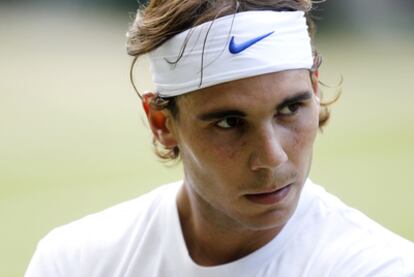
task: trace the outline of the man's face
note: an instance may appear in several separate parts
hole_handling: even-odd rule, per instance
[[[302,188],[309,171],[312,155],[312,150],[318,127],[319,106],[316,100],[308,70],[289,70],[221,84],[179,97],[177,102],[179,110],[178,119],[171,122],[170,127],[179,147],[183,162],[185,175],[185,190],[194,208],[198,209],[204,217],[221,225],[254,230],[261,230],[283,226],[295,210]]]

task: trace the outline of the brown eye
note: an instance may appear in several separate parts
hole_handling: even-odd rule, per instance
[[[302,105],[301,103],[292,103],[294,104],[290,104],[279,110],[279,114],[283,116],[289,116],[294,115],[297,111]]]
[[[240,118],[234,117],[228,117],[221,120],[216,123],[216,126],[222,129],[229,129],[234,128],[240,125],[242,120]]]

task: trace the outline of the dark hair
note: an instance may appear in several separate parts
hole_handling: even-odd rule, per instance
[[[127,50],[128,54],[134,57],[131,67],[131,80],[133,85],[136,90],[132,77],[132,70],[136,61],[140,56],[153,50],[175,35],[193,27],[220,17],[240,12],[258,10],[289,11],[304,11],[309,28],[309,33],[312,39],[316,31],[316,27],[310,15],[312,4],[312,0],[198,0],[151,0],[148,5],[139,9],[135,19],[128,32]],[[166,98],[156,96],[151,102],[152,107],[158,110],[168,109],[176,119],[179,114],[176,98],[181,96]],[[158,143],[154,137],[155,152],[161,158],[167,160],[173,160],[179,157],[179,150],[177,146],[172,149],[167,149]],[[338,96],[332,101],[325,103],[321,102],[321,107],[319,117],[319,128],[325,126],[330,116],[328,106],[337,100]],[[321,58],[315,49],[313,50],[314,60],[314,65],[311,72],[317,70],[321,63]],[[178,55],[176,62],[180,60],[180,55]]]

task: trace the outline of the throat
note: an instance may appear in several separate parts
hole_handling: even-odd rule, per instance
[[[274,238],[280,232],[281,228],[277,228],[264,230],[250,230],[240,225],[238,226],[222,224],[218,224],[217,220],[208,218],[200,212],[198,207],[191,202],[183,186],[177,198],[177,204],[182,232],[188,253],[193,261],[200,266],[216,266],[232,262],[242,258],[252,253],[262,247]]]

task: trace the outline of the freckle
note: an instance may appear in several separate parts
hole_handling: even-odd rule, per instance
[[[235,158],[237,155],[237,151],[231,151],[227,152],[227,157],[230,159],[235,159]]]
[[[293,139],[294,141],[294,146],[295,148],[299,147],[300,141],[300,140],[299,136],[295,136]]]

